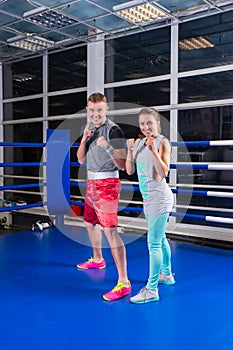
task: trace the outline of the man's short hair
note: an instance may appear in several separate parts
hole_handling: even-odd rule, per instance
[[[88,98],[87,103],[90,102],[94,103],[103,102],[107,103],[107,99],[106,96],[101,93],[97,93],[99,92],[91,94]]]

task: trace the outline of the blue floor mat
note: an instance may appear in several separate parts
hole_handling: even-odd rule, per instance
[[[6,350],[22,349],[27,350],[67,349],[71,350],[102,349],[117,350],[126,348],[135,350],[160,349],[231,350],[233,342],[233,305],[232,301],[233,287],[233,251],[224,250],[171,241],[173,269],[177,283],[173,286],[160,285],[160,302],[137,305],[130,303],[129,296],[115,302],[104,301],[101,296],[116,284],[117,275],[110,249],[104,249],[104,256],[108,267],[104,270],[94,270],[82,271],[75,268],[76,264],[84,261],[91,256],[92,252],[88,244],[81,244],[61,233],[54,227],[49,229],[41,236],[37,236],[30,231],[26,231],[0,236],[0,301],[1,319],[0,323],[1,341],[1,349]],[[148,255],[145,237],[123,234],[123,238],[127,243],[128,273],[133,288],[132,295],[145,285],[148,274]],[[73,234],[86,236],[86,229],[79,227],[69,227]]]

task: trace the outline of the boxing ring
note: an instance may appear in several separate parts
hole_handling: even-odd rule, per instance
[[[232,297],[233,282],[231,278],[233,263],[233,251],[170,240],[173,267],[177,284],[173,286],[160,285],[160,302],[141,305],[130,304],[129,296],[116,302],[109,303],[102,299],[102,294],[111,288],[116,276],[115,265],[109,249],[104,249],[104,256],[107,263],[107,270],[79,270],[74,267],[89,256],[90,247],[69,239],[55,226],[44,230],[44,234],[39,237],[30,230],[0,236],[0,267],[1,281],[0,296],[1,318],[1,343],[3,348],[9,350],[21,349],[28,350],[55,349],[59,350],[90,349],[107,349],[116,350],[127,347],[137,350],[154,348],[163,349],[218,349],[231,350],[233,340]],[[70,167],[86,170],[76,162],[69,162],[70,148],[79,146],[61,138],[59,133],[56,139],[50,136],[45,144],[30,144],[34,147],[42,147],[46,154],[46,162],[20,163],[1,163],[1,167],[35,166],[41,168],[39,179],[35,179],[33,184],[24,184],[1,186],[1,192],[15,191],[21,193],[28,189],[41,189],[42,202],[0,208],[0,214],[13,213],[36,213],[41,216],[46,210],[58,226],[63,224],[76,234],[87,236],[82,217],[70,217],[70,205],[83,206],[83,196],[73,196],[70,191],[72,186],[78,186],[85,191],[85,178],[70,179]],[[122,235],[126,243],[129,236],[134,238],[131,244],[127,244],[128,274],[135,294],[145,283],[148,271],[148,254],[145,236],[132,233],[135,227],[145,231],[145,221],[143,217],[138,217],[142,212],[140,207],[133,207],[132,204],[142,205],[139,200],[132,200],[133,203],[125,203],[125,199],[121,199],[119,210],[126,210],[137,217],[130,218],[119,216],[120,229],[124,229]],[[223,186],[217,191],[195,190],[195,184],[176,184],[170,184],[175,197],[180,195],[179,190],[183,196],[222,196],[222,191],[232,201],[232,186]],[[222,211],[227,216],[224,221],[230,242],[232,238],[232,209]],[[138,182],[122,181],[122,194],[125,191],[138,193]],[[29,144],[1,143],[2,147],[28,147]],[[175,163],[170,171],[178,171],[180,166],[191,166],[191,164],[181,164]],[[170,220],[179,220],[179,212],[174,210]],[[191,224],[180,224],[186,233],[190,231]],[[182,216],[186,216],[184,208],[177,205],[173,209],[182,209]],[[59,151],[59,157],[54,156],[54,148]],[[168,231],[176,225],[172,222],[168,226]],[[207,215],[202,214],[200,219],[207,220]],[[96,314],[98,318],[98,323],[92,320]],[[232,171],[233,165],[229,165],[228,171]],[[224,229],[219,227],[219,235]],[[214,224],[215,218],[210,218]]]
[[[0,186],[2,193],[12,191],[23,193],[23,189],[36,188],[41,190],[42,201],[23,205],[14,205],[10,207],[1,207],[0,210],[1,219],[4,212],[27,211],[34,208],[34,213],[39,212],[39,208],[44,207],[48,215],[52,217],[54,222],[58,222],[63,223],[65,218],[66,222],[70,219],[73,224],[76,218],[71,217],[71,206],[84,207],[85,179],[70,179],[70,167],[86,167],[76,162],[70,162],[70,151],[72,147],[78,148],[78,143],[70,144],[69,137],[69,130],[55,130],[47,129],[47,143],[27,143],[1,142],[0,147],[42,147],[46,153],[46,162],[7,162],[0,163],[0,167],[39,167],[42,181],[33,183],[7,186]],[[182,219],[193,220],[198,220],[204,222],[223,224],[228,227],[223,229],[227,231],[227,236],[231,240],[228,229],[232,228],[233,220],[232,209],[233,205],[229,208],[210,208],[195,206],[188,206],[176,204],[175,199],[175,205],[170,217],[168,228],[169,232],[177,231],[177,222]],[[126,181],[122,179],[122,193],[129,192],[129,200],[120,199],[119,211],[126,211],[129,215],[123,215],[119,216],[119,226],[121,230],[134,229],[141,229],[146,230],[146,224],[142,212],[142,200],[132,200],[134,194],[139,191],[138,182]],[[219,186],[188,183],[182,183],[170,184],[169,184],[175,197],[180,195],[189,196],[224,198],[229,199],[232,204],[233,194],[233,186]],[[233,171],[233,163],[176,162],[170,165],[171,172],[202,170],[210,171]],[[172,142],[172,147],[198,147],[202,146],[215,147],[229,147],[233,146],[233,140],[228,140],[216,141],[209,141]],[[71,187],[77,187],[83,191],[82,196],[71,196]],[[205,215],[205,211],[219,212],[220,216],[209,215]],[[190,208],[201,213],[195,214],[186,213]],[[200,188],[213,187],[215,190],[217,186],[219,191],[205,190]],[[78,225],[83,220],[77,220]],[[188,224],[182,226],[187,228]],[[131,213],[134,218],[130,218]],[[198,186],[198,190],[194,189]]]

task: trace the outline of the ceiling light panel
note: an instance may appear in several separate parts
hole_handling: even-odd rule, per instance
[[[179,41],[179,47],[184,50],[192,50],[205,48],[214,47],[214,44],[209,41],[203,37],[200,36],[200,37],[185,39]]]
[[[20,83],[28,81],[33,80],[33,76],[30,75],[25,73],[21,74],[16,74],[18,73],[14,74],[13,75],[13,80],[17,82],[21,82]]]
[[[144,4],[133,7],[119,11],[116,12],[117,15],[121,17],[125,20],[129,21],[135,24],[142,23],[146,23],[164,18],[169,16],[164,12],[153,5],[147,3],[145,4]]]
[[[74,19],[59,12],[54,10],[46,10],[48,11],[43,11],[39,13],[35,14],[31,16],[27,16],[25,19],[33,23],[53,30],[57,30],[78,23],[78,20]]]
[[[47,40],[43,38],[35,36],[28,36],[26,37],[22,36],[18,36],[8,40],[8,44],[11,46],[35,52],[36,51],[43,50],[49,48],[54,45],[54,42],[52,41]]]

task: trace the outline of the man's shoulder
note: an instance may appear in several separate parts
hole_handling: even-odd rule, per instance
[[[113,128],[117,129],[121,129],[119,125],[111,120],[109,119],[107,119],[107,124],[110,129]]]
[[[123,137],[124,135],[124,133],[120,126],[116,123],[108,119],[107,124],[107,128],[109,133],[109,137],[111,138],[118,137]]]

